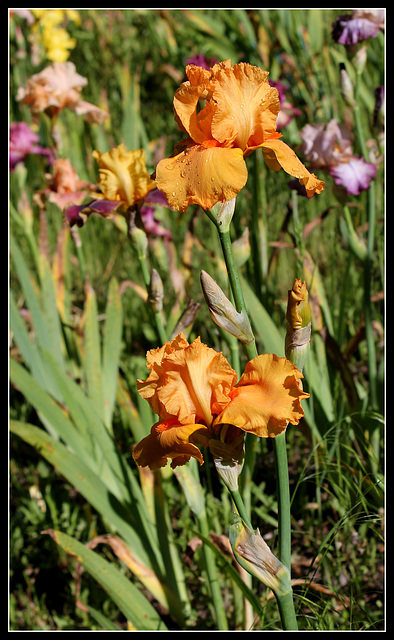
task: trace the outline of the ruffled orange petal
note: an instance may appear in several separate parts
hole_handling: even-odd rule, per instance
[[[272,169],[277,171],[282,168],[289,174],[294,177],[299,179],[300,183],[305,186],[308,197],[321,193],[324,189],[325,183],[317,178],[315,174],[309,172],[291,148],[282,141],[277,139],[270,139],[261,146],[266,164]]]
[[[208,96],[208,90],[210,78],[210,72],[204,68],[191,65],[187,65],[186,72],[189,80],[183,83],[175,93],[173,103],[175,119],[179,127],[188,134],[195,143],[202,143],[211,137],[210,130],[210,123],[212,115],[212,106],[208,105],[198,113],[197,108],[199,100]]]
[[[189,439],[196,431],[203,430],[207,431],[205,426],[198,424],[192,424],[180,425],[178,421],[172,419],[165,421],[156,423],[152,428],[150,434],[141,440],[135,447],[133,453],[133,457],[135,461],[140,467],[144,467],[148,466],[151,470],[156,470],[167,465],[168,458],[172,460],[171,465],[172,468],[186,463],[193,457],[203,464],[203,457],[198,447],[191,443]]]
[[[297,424],[304,415],[300,400],[310,396],[300,389],[299,381],[304,376],[287,358],[280,358],[274,354],[264,354],[253,359],[246,365],[245,370],[239,382],[231,393],[232,399],[229,404],[215,421],[215,425],[222,423],[230,423],[247,432],[251,432],[260,437],[274,437],[282,432],[286,427],[288,423]]]
[[[141,396],[148,400],[154,412],[158,414],[162,419],[175,418],[182,424],[200,422],[210,427],[216,415],[221,412],[228,402],[231,389],[236,381],[236,373],[231,367],[223,355],[201,343],[200,338],[195,339],[189,346],[182,333],[170,343],[166,343],[161,349],[148,353],[148,366],[152,369],[147,381],[137,380],[137,387]]]
[[[280,109],[279,97],[277,89],[270,86],[268,82],[268,72],[247,63],[239,63],[230,68],[221,68],[215,75],[215,88],[212,99],[217,105],[212,120],[212,136],[223,144],[230,145],[240,148],[246,153],[249,147],[255,147],[260,145],[271,135],[276,131],[276,119]]]
[[[189,205],[195,204],[199,205],[204,209],[209,209],[219,202],[225,202],[234,198],[247,182],[248,173],[241,149],[217,146],[213,140],[200,145],[195,145],[191,142],[182,152],[173,157],[161,160],[157,165],[155,178],[158,189],[164,193],[168,203],[173,209],[185,212]]]

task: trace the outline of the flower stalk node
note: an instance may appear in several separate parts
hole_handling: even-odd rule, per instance
[[[213,206],[210,210],[211,218],[213,218],[216,224],[222,232],[228,231],[234,214],[236,198],[232,198],[232,199],[226,202],[219,202]]]

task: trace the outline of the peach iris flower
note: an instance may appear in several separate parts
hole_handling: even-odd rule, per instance
[[[279,139],[282,135],[276,131],[276,120],[280,110],[278,90],[268,84],[268,72],[247,63],[240,63],[232,66],[228,59],[208,69],[194,65],[186,66],[187,81],[183,82],[175,94],[173,104],[177,125],[189,136],[176,145],[172,157],[161,160],[157,165],[155,178],[158,187],[165,195],[170,206],[176,210],[185,211],[189,205],[196,204],[207,210],[217,203],[232,200],[245,185],[248,175],[245,158],[251,153],[261,147],[266,164],[273,170],[283,169],[305,186],[308,197],[323,190],[324,183],[308,171],[291,148]],[[197,112],[200,101],[205,101],[205,106]]]
[[[282,432],[289,423],[296,425],[304,415],[300,399],[310,397],[300,388],[299,380],[304,376],[289,360],[270,354],[259,355],[248,363],[238,383],[236,373],[222,354],[207,346],[198,338],[189,344],[182,332],[173,340],[147,353],[147,365],[150,371],[147,381],[137,380],[137,387],[141,397],[147,400],[159,419],[153,426],[149,435],[136,445],[132,456],[140,467],[149,466],[153,471],[165,465],[170,458],[172,468],[186,463],[193,457],[203,464],[203,457],[198,445],[205,447],[220,439],[236,447],[246,431],[261,437],[274,437]],[[222,428],[226,435],[221,434]]]
[[[145,153],[143,149],[139,149],[127,151],[123,143],[107,152],[93,151],[93,157],[97,160],[99,167],[99,186],[105,198],[124,203],[128,206],[132,206],[137,202],[144,199],[148,192],[154,188],[155,184],[148,173],[145,162]]]
[[[65,108],[70,109],[79,115],[84,115],[89,123],[102,124],[109,114],[102,109],[81,99],[82,88],[87,85],[87,79],[76,72],[75,64],[69,62],[56,62],[29,78],[25,87],[19,87],[16,98],[20,102],[29,106],[34,116],[44,112],[54,119]]]

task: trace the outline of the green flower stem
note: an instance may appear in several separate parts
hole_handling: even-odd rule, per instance
[[[278,543],[279,551],[278,555],[279,559],[287,568],[290,572],[291,566],[291,533],[290,510],[290,499],[288,470],[286,440],[286,431],[283,432],[274,438],[275,459],[276,467],[278,491],[278,532],[279,538]]]
[[[162,314],[159,312],[155,312],[151,310],[157,333],[161,344],[164,344],[168,339],[166,330],[163,321]],[[136,250],[137,256],[138,258],[145,287],[148,292],[150,283],[150,274],[146,257],[142,252]]]
[[[85,283],[86,278],[87,274],[84,254],[82,246],[82,242],[80,236],[78,227],[72,227],[70,231],[74,244],[76,250],[79,267],[82,283]]]
[[[246,305],[245,303],[237,265],[232,250],[232,244],[229,230],[223,231],[216,224],[218,231],[219,237],[226,265],[231,288],[233,293],[235,306],[237,311],[247,313]],[[255,358],[258,354],[255,341],[254,339],[251,343],[244,345],[249,359]]]
[[[229,489],[230,494],[232,498],[237,509],[239,515],[242,519],[247,527],[253,531],[253,527],[251,523],[242,498],[240,492],[237,490],[233,490]]]
[[[368,202],[368,225],[367,254],[364,263],[364,312],[368,363],[370,387],[371,409],[377,409],[377,400],[376,377],[377,376],[375,346],[373,334],[372,322],[371,285],[371,273],[375,240],[375,220],[376,216],[375,207],[375,185],[372,180],[367,194]],[[354,114],[358,143],[363,156],[366,162],[370,161],[362,124],[360,107],[361,103],[360,96],[360,90],[362,75],[362,70],[357,70],[355,88],[355,101]]]
[[[203,544],[203,551],[206,571],[207,573],[211,596],[216,618],[216,623],[218,630],[228,630],[228,624],[225,609],[223,603],[220,583],[216,564],[215,555],[212,549],[207,545]],[[209,539],[209,527],[205,509],[197,515],[199,526],[201,533],[205,538]]]
[[[280,614],[282,625],[284,630],[289,631],[298,631],[298,626],[294,607],[292,590],[290,592],[282,596],[275,594]]]
[[[368,227],[367,256],[364,265],[364,309],[365,327],[367,347],[369,376],[371,404],[371,409],[377,409],[377,389],[376,385],[377,375],[375,345],[372,326],[373,318],[371,296],[371,274],[373,257],[375,234],[375,184],[371,183],[368,193]]]
[[[291,564],[291,537],[290,504],[287,452],[286,445],[286,431],[273,439],[277,472],[278,510],[279,552],[279,558],[290,572]],[[222,231],[210,215],[217,228],[219,236],[237,311],[247,313],[237,266],[233,253],[231,239],[229,230]],[[293,629],[297,628],[292,595],[291,590],[284,600],[278,600],[282,620],[285,630],[290,623]],[[252,359],[258,355],[256,344],[255,340],[245,346],[248,357]],[[233,498],[237,508],[244,509],[244,503],[239,502],[240,494],[234,494]],[[244,520],[246,525],[252,529],[246,509],[240,515]]]

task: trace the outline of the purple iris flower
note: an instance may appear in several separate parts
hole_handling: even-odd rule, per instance
[[[359,195],[361,191],[368,189],[371,181],[376,178],[377,168],[374,164],[366,162],[363,158],[353,157],[350,160],[340,163],[335,166],[330,168],[330,173],[333,177],[336,184],[343,186],[349,194],[355,195]]]
[[[55,160],[51,150],[37,145],[39,138],[37,134],[31,130],[28,124],[24,122],[14,122],[10,124],[10,172],[14,171],[16,165],[24,161],[27,156],[31,154],[38,154],[46,157],[51,166]]]

